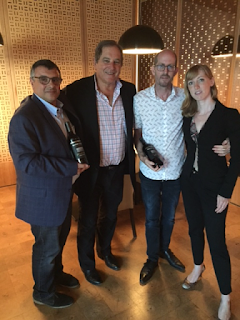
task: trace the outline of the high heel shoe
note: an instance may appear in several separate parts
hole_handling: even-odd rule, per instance
[[[224,308],[224,304],[221,300],[218,312],[218,320],[230,320],[231,316],[231,308],[230,301],[227,302],[227,306],[226,308],[226,304]]]
[[[203,265],[202,270],[197,280],[198,281],[193,282],[189,282],[187,279],[187,276],[185,279],[182,285],[182,288],[186,290],[192,289],[197,283],[198,282],[201,280],[202,275],[205,270],[205,265]]]

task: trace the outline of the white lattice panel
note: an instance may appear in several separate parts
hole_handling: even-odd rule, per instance
[[[0,161],[10,160],[6,139],[8,130],[8,124],[13,112],[14,108],[9,101],[11,96],[16,98],[15,105],[18,106],[22,99],[33,92],[29,83],[29,73],[31,65],[36,61],[44,58],[53,60],[59,67],[61,71],[63,80],[62,87],[69,83],[86,75],[87,74],[83,74],[84,67],[92,73],[93,71],[93,59],[95,46],[101,39],[115,39],[117,42],[121,35],[125,30],[133,25],[132,16],[132,1],[125,0],[121,1],[109,0],[110,1],[76,0],[7,0],[4,3],[4,22],[7,32],[7,36],[4,40],[7,50],[4,52],[8,55],[8,70],[6,66],[6,57],[3,56],[3,49],[0,49],[0,105],[1,109],[0,120],[1,127],[0,132],[0,140],[1,150]],[[132,56],[124,56],[124,66],[121,73],[122,78],[127,80],[132,81],[132,69],[134,60]],[[82,12],[82,8],[86,9],[87,16]],[[84,34],[84,38],[85,44],[83,42],[82,34]],[[83,27],[83,21],[87,24]],[[82,56],[86,53],[86,57]]]
[[[212,0],[208,1],[202,0],[183,0],[182,21],[180,53],[179,70],[179,85],[183,87],[184,76],[189,67],[199,63],[207,64],[211,69],[214,74],[219,93],[219,99],[222,103],[226,103],[229,79],[231,58],[219,58],[215,59],[211,57],[211,52],[216,42],[221,38],[227,34],[233,35],[236,20],[237,4],[237,0],[231,0],[227,1],[219,0]]]
[[[132,15],[132,1],[128,0],[117,0],[113,1],[107,0],[87,0],[86,4],[87,18],[86,16],[87,26],[86,24],[87,32],[88,63],[89,68],[88,71],[90,75],[94,73],[94,64],[93,66],[95,48],[100,41],[109,39],[113,40],[118,41],[123,32],[124,32],[129,28],[133,26]],[[124,64],[121,73],[121,78],[128,81],[133,82],[132,71],[134,60],[132,56],[128,55],[124,55]]]
[[[82,62],[80,14],[80,2],[76,0],[42,0],[38,1],[30,0],[8,0],[8,12],[9,26],[13,58],[13,65],[15,77],[17,94],[19,102],[27,95],[31,93],[31,88],[29,84],[29,73],[31,65],[37,60],[46,58],[54,61],[59,67],[62,74],[63,80],[62,87],[74,80],[83,76],[82,71]]]
[[[207,64],[212,70],[215,77],[219,93],[219,99],[226,104],[228,90],[230,69],[232,58],[227,57],[215,59],[211,57],[211,52],[215,44],[219,39],[228,34],[233,36],[236,22],[237,6],[238,0],[182,0],[182,24],[180,40],[180,44],[179,71],[178,75],[179,79],[179,86],[183,88],[183,83],[186,71],[192,66],[199,63]],[[178,0],[147,0],[142,2],[141,11],[142,23],[151,26],[158,31],[163,40],[165,48],[175,49],[176,23]],[[139,74],[140,82],[139,88],[142,89],[151,85],[154,81],[149,70],[153,60],[153,55],[140,56],[140,70]],[[239,59],[238,57],[234,78],[233,92],[232,106],[238,107],[240,101],[239,90]]]
[[[12,116],[13,112],[13,106],[11,105],[11,101],[9,95],[10,86],[9,83],[9,79],[7,75],[7,71],[6,62],[4,54],[4,47],[0,47],[0,89],[1,87],[0,94],[0,151],[1,149],[0,156],[0,163],[5,162],[11,161],[11,158],[8,150],[7,135],[9,126],[9,122]]]
[[[236,62],[236,66],[234,76],[233,86],[232,93],[231,98],[232,96],[231,103],[231,107],[238,109],[240,113],[240,57],[238,57]]]
[[[164,44],[164,48],[175,50],[176,33],[177,13],[177,0],[148,0],[142,2],[141,7],[141,13],[140,15],[142,24],[147,25],[155,29],[160,35],[162,39]],[[140,58],[139,85],[139,90],[146,88],[154,83],[154,79],[151,73],[150,68],[154,63],[154,55],[142,55],[138,57]]]

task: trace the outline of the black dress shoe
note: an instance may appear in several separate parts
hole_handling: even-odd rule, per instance
[[[116,258],[110,253],[110,254],[105,256],[104,259],[106,266],[107,266],[113,270],[118,271],[120,270],[120,267],[117,261],[116,262]]]
[[[74,277],[70,274],[63,272],[61,274],[56,277],[56,284],[59,285],[69,288],[78,288],[80,285],[79,280]]]
[[[118,263],[115,257],[111,252],[109,255],[104,256],[100,254],[98,254],[99,258],[105,261],[106,266],[107,266],[113,270],[118,271],[121,269],[121,268]]]
[[[101,278],[96,269],[92,269],[94,270],[88,270],[84,271],[84,274],[87,281],[94,285],[100,285],[102,282]]]
[[[163,258],[167,260],[171,266],[182,272],[185,272],[185,267],[181,262],[173,253],[169,248],[167,251],[164,251],[160,253],[160,257]]]
[[[45,300],[42,300],[38,298],[33,296],[33,300],[35,304],[41,305],[45,305],[56,309],[65,308],[72,305],[74,302],[73,298],[65,294],[60,293],[56,292],[53,297],[50,298]]]
[[[146,263],[144,263],[144,265],[140,273],[140,285],[144,285],[150,280],[154,273],[154,272],[158,265],[158,262],[152,261],[148,259]]]

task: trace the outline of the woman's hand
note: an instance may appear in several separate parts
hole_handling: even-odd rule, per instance
[[[215,212],[217,213],[221,213],[227,206],[229,202],[229,199],[223,197],[219,195],[217,197],[217,206]]]

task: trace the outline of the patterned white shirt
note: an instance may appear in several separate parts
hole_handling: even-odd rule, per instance
[[[122,85],[120,81],[117,81],[113,96],[112,106],[110,105],[107,97],[102,93],[98,90],[97,85],[96,78],[95,81],[95,85],[97,101],[98,121],[99,126],[100,142],[100,166],[118,165],[124,159],[125,155],[125,145],[126,127],[125,114],[121,96],[120,95],[120,89]]]
[[[181,112],[181,106],[184,99],[185,98],[183,89],[179,88],[173,86],[171,94],[165,102],[155,94],[155,85],[141,91],[134,96],[134,103],[135,129],[142,129],[142,135],[144,140],[154,146],[163,159],[164,165],[160,171],[156,172],[147,167],[144,163],[140,161],[140,171],[148,178],[154,180],[174,180],[178,179],[181,173],[183,163],[185,158],[184,151],[184,141],[182,127],[183,118]]]

